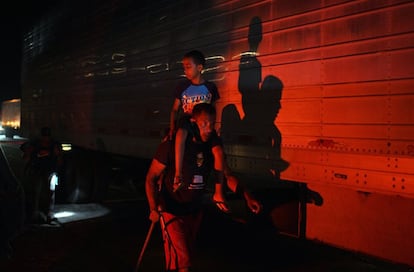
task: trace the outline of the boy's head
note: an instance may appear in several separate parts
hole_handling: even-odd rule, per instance
[[[198,84],[201,76],[202,70],[204,69],[205,61],[205,57],[200,51],[194,50],[185,54],[182,60],[183,67],[185,75],[189,80],[196,84]]]
[[[193,60],[194,64],[198,65],[202,65],[204,68],[205,62],[205,58],[202,52],[201,52],[197,50],[194,50],[187,53],[183,56],[183,59],[187,59],[189,58]]]
[[[208,141],[214,129],[216,117],[216,111],[213,105],[206,103],[200,103],[196,105],[195,105],[192,112],[192,120],[196,123],[200,133],[200,137],[203,142],[204,142]]]

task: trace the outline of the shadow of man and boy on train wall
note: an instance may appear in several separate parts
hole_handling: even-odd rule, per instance
[[[296,236],[305,236],[306,203],[313,203],[317,205],[322,205],[323,201],[321,196],[316,192],[309,190],[305,184],[281,180],[280,173],[289,168],[289,162],[284,160],[281,156],[281,149],[282,135],[275,122],[281,107],[281,102],[283,87],[283,82],[275,75],[262,76],[262,66],[258,56],[259,45],[262,40],[262,23],[260,17],[253,17],[250,22],[248,36],[248,50],[241,54],[239,66],[238,90],[241,95],[241,104],[244,114],[242,118],[235,104],[228,104],[222,109],[220,134],[223,139],[224,145],[237,146],[238,150],[243,149],[245,153],[257,158],[246,161],[239,157],[228,155],[229,165],[236,171],[241,168],[248,169],[249,175],[244,179],[249,180],[249,186],[256,187],[255,183],[266,183],[265,188],[259,189],[256,194],[265,207],[263,216],[270,220],[278,231]]]

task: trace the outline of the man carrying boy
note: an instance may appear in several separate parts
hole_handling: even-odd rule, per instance
[[[163,234],[166,269],[184,272],[190,271],[192,264],[192,256],[194,252],[195,240],[201,223],[203,202],[208,179],[211,172],[215,173],[211,144],[216,115],[215,108],[211,104],[203,103],[195,105],[192,114],[193,122],[190,129],[185,144],[183,171],[183,178],[190,183],[174,193],[175,161],[173,141],[168,140],[162,142],[158,148],[147,173],[145,186],[150,212],[149,219],[153,222],[160,221]],[[237,179],[230,179],[228,186],[232,191],[239,193],[245,198],[248,207],[255,214],[259,213],[262,205],[250,195],[247,191],[243,190]]]

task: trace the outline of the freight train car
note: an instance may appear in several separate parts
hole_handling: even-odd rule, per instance
[[[274,0],[225,1],[221,0],[154,0],[150,1],[62,1],[25,31],[22,79],[22,131],[24,136],[34,135],[41,126],[49,125],[57,139],[100,154],[119,154],[136,158],[150,159],[168,126],[174,86],[183,75],[180,60],[185,52],[195,49],[201,50],[207,59],[203,77],[216,83],[219,90],[217,129],[223,138],[230,166],[246,182],[284,187],[299,184],[298,191],[306,193],[306,200],[293,208],[299,236],[400,263],[414,265],[414,67],[412,63],[414,56],[414,2],[405,0],[316,0],[308,1]],[[75,175],[78,197],[83,183],[92,180],[93,174]],[[99,184],[100,178],[95,176],[94,181]]]

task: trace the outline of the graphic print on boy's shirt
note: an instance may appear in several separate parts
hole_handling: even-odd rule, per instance
[[[181,98],[182,106],[184,113],[189,114],[193,113],[192,112],[193,107],[197,104],[202,103],[211,103],[212,99],[212,95],[211,93],[205,85],[190,85],[189,87],[182,92]]]

